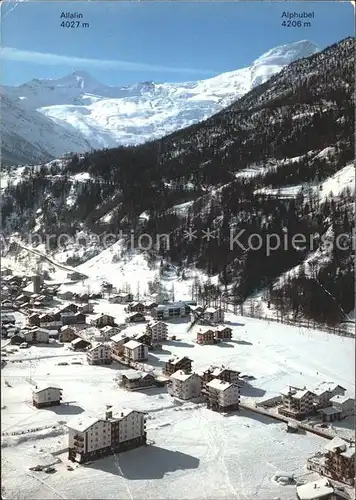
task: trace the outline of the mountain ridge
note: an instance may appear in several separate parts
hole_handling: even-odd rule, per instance
[[[193,82],[171,83],[139,82],[132,85],[120,87],[109,86],[101,83],[85,71],[78,71],[59,79],[35,79],[16,87],[4,86],[4,93],[14,106],[21,108],[23,114],[34,112],[42,115],[45,119],[53,121],[59,126],[70,130],[76,136],[65,149],[60,144],[56,144],[56,134],[49,132],[45,135],[46,145],[41,144],[27,132],[27,136],[23,134],[25,141],[35,144],[33,148],[48,152],[49,157],[42,153],[33,156],[36,162],[42,158],[49,160],[68,151],[81,153],[89,150],[141,143],[158,138],[208,118],[271,77],[296,59],[319,52],[319,47],[311,42],[303,40],[297,42],[272,48],[253,62],[250,66],[221,74],[208,79]],[[5,141],[4,150],[11,149],[11,137]],[[26,163],[31,163],[30,157]]]

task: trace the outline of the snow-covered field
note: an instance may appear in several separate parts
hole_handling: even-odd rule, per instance
[[[277,485],[272,478],[277,469],[295,473],[301,479],[312,479],[305,466],[308,456],[322,450],[326,440],[310,434],[287,435],[283,424],[244,410],[227,417],[210,411],[203,406],[190,403],[175,407],[164,388],[130,393],[116,387],[118,375],[123,368],[115,364],[108,367],[87,366],[84,354],[74,354],[65,347],[34,347],[8,356],[12,359],[21,359],[21,363],[8,363],[2,371],[2,432],[31,431],[20,436],[3,436],[2,449],[3,484],[6,498],[131,498],[271,498],[292,499],[295,494],[295,487]],[[249,402],[275,395],[288,384],[305,385],[310,388],[323,381],[338,382],[354,395],[354,340],[227,314],[227,321],[233,327],[233,341],[219,346],[198,346],[193,341],[198,326],[188,332],[188,323],[169,324],[169,334],[175,334],[179,340],[166,342],[162,350],[151,353],[145,368],[160,371],[163,364],[171,355],[186,355],[194,360],[193,369],[198,371],[213,363],[226,365],[256,378],[242,390],[242,400]],[[53,460],[50,453],[66,448],[66,431],[63,423],[83,412],[102,416],[106,404],[112,404],[114,411],[123,407],[143,410],[149,413],[147,437],[155,443],[147,447],[97,461],[69,472],[66,468],[67,460],[64,451],[59,457],[64,461],[56,466],[57,472],[51,475],[29,471],[28,467]],[[31,406],[31,382],[52,382],[62,387],[64,405],[38,411]],[[83,365],[71,364],[74,357],[82,361]],[[117,316],[122,316],[122,306],[110,306],[118,308]],[[68,362],[68,366],[58,366],[59,360]]]

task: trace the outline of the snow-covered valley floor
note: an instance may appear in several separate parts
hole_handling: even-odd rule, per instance
[[[117,378],[122,366],[96,367],[87,365],[84,354],[73,354],[67,347],[34,347],[9,355],[9,361],[2,371],[2,433],[31,431],[22,435],[2,435],[2,470],[4,497],[13,499],[68,498],[121,498],[125,499],[156,498],[223,498],[290,499],[295,497],[295,486],[280,486],[271,479],[278,469],[294,474],[300,479],[311,480],[315,477],[306,470],[306,458],[323,449],[327,441],[312,434],[287,434],[283,423],[243,410],[229,416],[220,415],[192,402],[176,407],[164,388],[130,393],[117,387]],[[250,402],[276,394],[288,384],[305,385],[310,388],[323,381],[337,382],[344,386],[350,395],[354,395],[354,340],[324,333],[226,314],[226,321],[233,329],[233,341],[220,346],[199,346],[194,343],[195,329],[187,330],[188,322],[169,324],[169,332],[181,340],[165,342],[162,351],[153,351],[145,368],[160,371],[163,364],[172,354],[189,356],[193,361],[193,370],[197,371],[211,364],[223,364],[256,378],[241,391],[241,399]],[[66,453],[62,453],[55,474],[29,471],[29,467],[42,463],[54,463],[50,453],[62,450],[67,446],[66,428],[62,424],[84,411],[100,416],[104,413],[106,404],[112,404],[114,412],[124,407],[143,410],[149,413],[147,426],[148,438],[153,443],[149,446],[97,461],[68,472]],[[33,383],[52,382],[63,388],[63,406],[37,410],[31,406],[31,379]],[[71,364],[73,357],[81,359],[83,364]],[[58,366],[59,360],[68,362],[67,366]],[[117,306],[119,317],[122,313],[122,306]],[[340,429],[340,436],[347,432]],[[11,363],[15,359],[23,361]]]

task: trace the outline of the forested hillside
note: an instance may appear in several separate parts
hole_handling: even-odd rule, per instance
[[[194,264],[210,275],[220,274],[222,288],[239,302],[263,287],[269,291],[270,300],[283,310],[289,310],[324,322],[337,323],[353,308],[353,256],[351,236],[354,225],[354,193],[350,187],[335,186],[336,192],[324,192],[324,181],[351,164],[354,159],[354,40],[349,38],[306,59],[295,62],[218,114],[199,124],[137,147],[123,147],[98,151],[79,157],[74,155],[65,167],[54,164],[26,170],[21,181],[6,188],[2,206],[4,223],[9,232],[16,230],[38,231],[75,234],[80,224],[86,225],[91,231],[116,232],[120,229],[136,228],[136,238],[142,233],[170,235],[170,245],[151,251],[158,257],[166,257],[183,268]],[[315,253],[315,261],[311,271],[301,266],[296,274],[287,275],[275,285],[276,279],[305,260],[311,253]],[[266,243],[272,233],[287,244],[267,254]],[[296,233],[306,235],[306,248],[296,248],[291,239]],[[342,248],[326,246],[323,235],[334,241],[341,234]],[[262,244],[259,250],[251,249],[251,236],[258,234]],[[243,230],[240,245],[234,244],[231,235]],[[201,236],[209,229],[214,232],[209,241]],[[283,188],[294,186],[289,197],[283,195]],[[186,231],[196,232],[199,237],[188,239]],[[138,218],[143,211],[146,215],[145,222]],[[176,206],[186,202],[186,211]],[[41,221],[35,214],[41,208]],[[250,168],[254,175],[244,174]]]

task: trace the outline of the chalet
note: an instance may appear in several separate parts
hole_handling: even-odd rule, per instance
[[[152,339],[152,343],[159,342],[161,342],[167,340],[168,330],[168,325],[165,323],[161,321],[149,321],[146,327],[146,334]]]
[[[60,313],[60,318],[63,326],[64,325],[71,325],[76,324],[76,313],[75,313],[71,311],[68,312]]]
[[[91,324],[96,327],[101,328],[108,325],[109,326],[116,326],[115,319],[113,316],[106,314],[102,314],[100,315],[99,315],[93,319],[92,318]]]
[[[94,310],[94,304],[89,302],[78,306],[78,311],[79,313],[88,314],[92,314]]]
[[[108,325],[105,325],[107,326],[101,328],[100,331],[100,333],[103,339],[106,340],[110,340],[111,338],[119,333],[120,333],[120,328]]]
[[[187,374],[181,370],[178,370],[170,376],[167,389],[169,394],[173,397],[185,400],[195,399],[201,396],[201,380],[199,376],[195,373],[191,373]]]
[[[101,343],[97,345],[90,348],[87,352],[87,360],[88,364],[93,365],[109,365],[112,361],[111,354],[111,350],[110,345]]]
[[[67,424],[69,432],[68,441],[68,456],[69,460],[82,463],[116,453],[119,453],[146,444],[145,414],[135,410],[123,410],[118,417],[113,417],[112,411],[107,410],[105,414],[105,418],[100,419],[93,417],[88,417],[81,415]]]
[[[211,345],[216,343],[215,335],[215,331],[213,329],[209,328],[203,329],[202,328],[197,332],[197,336],[196,340],[198,344],[203,345]]]
[[[111,355],[113,360],[118,361],[120,361],[124,354],[124,346],[130,339],[130,338],[125,332],[121,332],[111,337],[112,347]]]
[[[72,300],[74,296],[74,293],[70,291],[65,291],[63,292],[59,292],[57,293],[57,297],[63,300]]]
[[[141,313],[137,312],[128,317],[127,320],[129,322],[145,322],[146,320],[145,316]]]
[[[68,325],[64,325],[66,326],[61,327],[59,335],[59,341],[62,342],[71,342],[75,339],[79,337],[79,335],[76,331],[74,327]]]
[[[30,344],[48,344],[49,342],[50,335],[50,331],[45,329],[37,327],[29,330],[22,330],[22,334],[26,342]]]
[[[59,329],[63,324],[60,317],[60,314],[56,313],[52,314],[54,313],[48,314],[50,313],[46,313],[39,315],[40,328],[41,327],[49,329]]]
[[[19,345],[24,342],[25,342],[25,338],[24,337],[22,334],[16,334],[11,337],[10,342],[11,345]]]
[[[285,416],[298,420],[302,420],[308,416],[315,414],[316,409],[314,401],[315,399],[315,394],[305,388],[301,389],[295,387],[289,386],[285,391],[281,391],[282,401],[282,406],[278,408],[278,413]]]
[[[239,405],[240,391],[238,385],[227,382],[218,379],[214,379],[206,384],[207,394],[207,407],[215,411],[221,411],[225,412],[230,411],[234,411],[239,409]]]
[[[12,314],[2,314],[1,317],[1,323],[4,325],[10,324],[15,325],[16,321],[15,316]]]
[[[148,301],[144,303],[145,310],[146,312],[150,312],[152,309],[158,307],[158,303],[157,303],[153,301]]]
[[[324,475],[325,475],[335,480],[354,486],[355,482],[355,443],[350,444],[338,437],[335,437],[325,445],[326,453],[325,468]]]
[[[204,315],[204,319],[209,322],[212,323],[219,323],[224,321],[224,310],[220,308],[210,307],[209,307],[205,310]]]
[[[132,302],[134,303],[130,303],[127,307],[127,311],[133,313],[139,313],[143,314],[145,311],[145,307],[143,303],[139,302]]]
[[[239,377],[241,372],[234,370],[230,369],[223,366],[219,367],[211,367],[203,372],[201,375],[203,389],[205,389],[207,383],[214,379],[218,379],[227,382],[240,386],[243,385],[241,380]]]
[[[124,356],[127,360],[134,361],[143,361],[148,359],[148,347],[145,345],[141,343],[134,340],[131,340],[124,344]]]
[[[21,294],[17,296],[16,299],[15,299],[18,304],[25,304],[29,303],[30,300],[29,297],[23,294]]]
[[[133,339],[146,345],[150,348],[152,344],[152,340],[150,336],[145,333],[140,333],[142,334],[137,334],[133,335]]]
[[[89,295],[87,293],[83,293],[81,294],[75,294],[74,297],[76,301],[76,302],[87,303],[89,300]]]
[[[74,350],[84,350],[91,346],[91,342],[88,341],[80,337],[79,337],[71,341],[71,348]]]
[[[37,408],[52,406],[56,406],[61,404],[62,396],[62,389],[54,386],[48,386],[44,385],[42,386],[38,386],[33,390],[32,395],[33,405]]]
[[[75,322],[74,324],[81,325],[86,323],[86,315],[81,312],[78,312],[74,314],[74,318]]]
[[[222,341],[231,340],[232,338],[232,330],[230,327],[220,326],[215,329],[215,338],[219,340],[224,340]]]
[[[109,302],[115,304],[123,304],[127,303],[132,302],[133,298],[133,295],[130,293],[120,293],[112,297],[110,297]],[[140,311],[139,311],[137,312],[142,312]]]
[[[347,396],[345,395],[335,395],[330,399],[330,403],[331,403],[333,408],[342,412],[342,413],[341,417],[344,418],[355,414],[355,399]]]
[[[78,311],[78,306],[76,304],[72,303],[71,303],[66,306],[63,307],[57,312],[62,313],[66,313],[70,312],[75,313]]]
[[[181,370],[185,373],[187,374],[192,372],[192,360],[187,357],[180,357],[182,358],[176,357],[178,358],[168,360],[165,364],[164,370],[163,371],[166,376],[169,376],[176,372],[176,371]]]
[[[151,387],[155,387],[155,377],[151,374],[146,372],[142,372],[134,370],[131,370],[122,375],[121,383],[120,385],[124,388],[128,390],[134,390]]]
[[[14,309],[14,305],[12,301],[7,299],[1,302],[1,308],[4,309]]]
[[[330,399],[337,395],[345,395],[346,389],[339,385],[334,383],[329,383],[323,382],[312,391],[315,395],[314,401],[317,408],[324,408],[332,405],[331,404]]]

